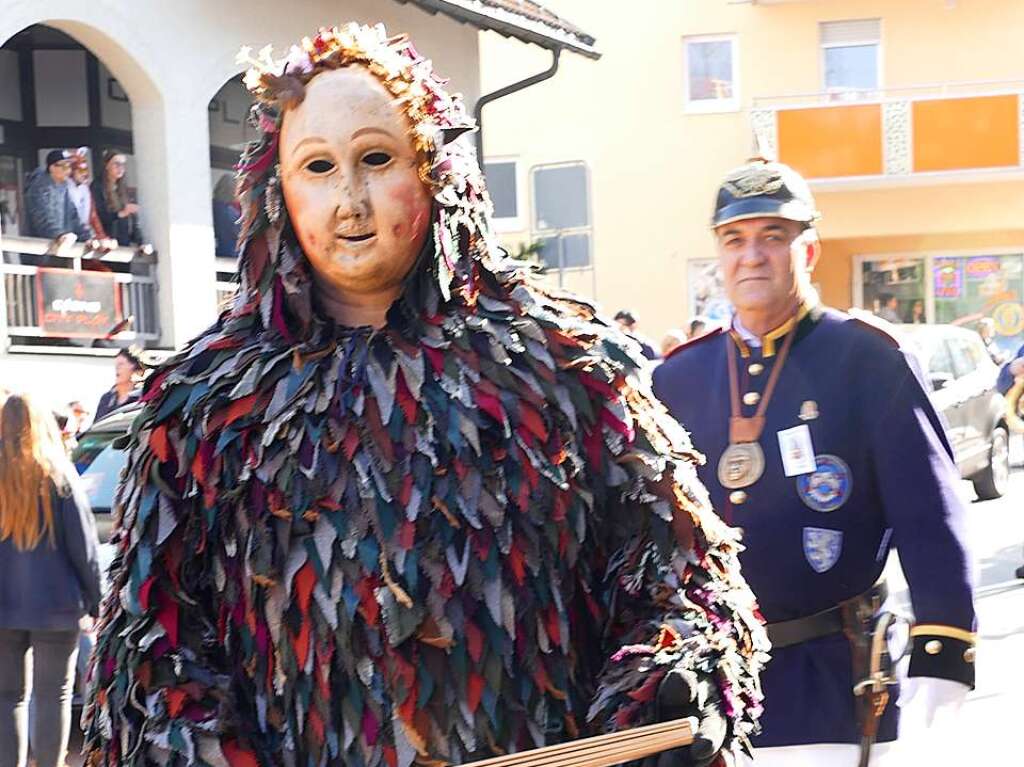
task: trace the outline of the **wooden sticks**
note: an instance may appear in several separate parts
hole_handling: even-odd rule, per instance
[[[695,718],[690,717],[568,742],[471,763],[473,767],[608,767],[643,758],[662,751],[690,745],[697,725]]]

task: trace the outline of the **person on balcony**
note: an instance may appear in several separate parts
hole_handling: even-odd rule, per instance
[[[122,153],[115,150],[106,150],[103,154],[103,171],[93,183],[92,188],[98,218],[107,236],[116,239],[120,246],[130,246],[142,244],[143,240],[138,218],[139,206],[130,200],[125,182],[126,156]]]
[[[240,208],[234,194],[233,176],[229,174],[221,175],[214,188],[213,201],[213,212],[215,243],[215,256],[220,257],[236,258],[237,254],[237,244],[240,228]]]
[[[87,231],[90,239],[99,236],[92,225],[92,220],[94,216],[94,206],[90,184],[90,170],[88,160],[85,154],[85,150],[78,150],[70,159],[70,177],[67,183],[69,195],[83,229]]]
[[[28,224],[26,235],[53,240],[72,234],[77,240],[87,240],[90,236],[89,230],[82,223],[71,197],[67,183],[71,170],[70,153],[64,150],[54,149],[47,154],[45,168],[39,168],[29,174],[26,184],[25,198]]]

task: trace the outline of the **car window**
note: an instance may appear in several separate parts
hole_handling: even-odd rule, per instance
[[[80,470],[82,481],[87,493],[90,504],[94,512],[110,512],[121,472],[127,458],[125,451],[116,448],[108,442],[106,446],[92,455],[92,459],[87,466]]]
[[[116,439],[121,436],[123,432],[113,431],[89,431],[82,435],[78,440],[76,448],[72,454],[71,459],[80,474],[84,473],[97,456]]]
[[[949,347],[955,374],[957,378],[962,378],[974,372],[978,367],[980,361],[976,359],[972,353],[970,344],[968,340],[963,338],[951,338],[946,341]]]
[[[953,362],[946,344],[943,340],[939,340],[932,347],[928,356],[927,369],[929,377],[939,374],[951,377],[955,377]]]

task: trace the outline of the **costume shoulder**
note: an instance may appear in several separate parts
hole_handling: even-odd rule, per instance
[[[829,309],[829,314],[839,319],[845,320],[844,327],[847,332],[859,334],[862,338],[876,338],[882,345],[897,349],[902,347],[897,327],[891,323],[867,312],[859,311],[849,314]]]

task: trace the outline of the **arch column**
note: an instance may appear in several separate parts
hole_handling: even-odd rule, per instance
[[[211,324],[216,317],[216,283],[210,189],[208,118],[207,104],[198,102],[194,94],[182,95],[173,91],[164,91],[160,103],[143,105],[133,110],[133,125],[139,188],[145,234],[158,250],[157,272],[159,309],[163,346],[179,347]]]

